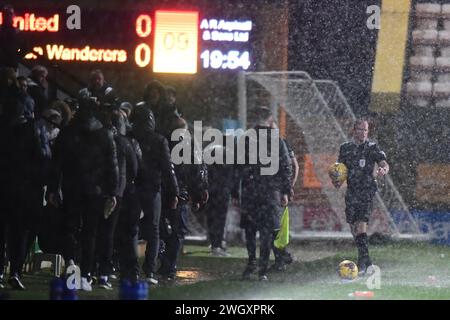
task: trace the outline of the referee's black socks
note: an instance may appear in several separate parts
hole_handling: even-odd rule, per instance
[[[358,265],[359,267],[363,265],[366,267],[370,266],[372,264],[371,260],[369,256],[368,243],[368,238],[367,233],[361,233],[357,235],[356,234],[355,241],[358,251]]]

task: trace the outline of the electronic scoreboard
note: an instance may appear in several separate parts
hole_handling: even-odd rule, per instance
[[[253,65],[251,45],[253,22],[248,18],[233,18],[202,14],[201,10],[168,10],[164,9],[144,10],[108,10],[80,9],[80,28],[70,29],[68,20],[69,14],[59,9],[52,12],[48,8],[44,10],[34,9],[23,11],[16,10],[14,25],[20,29],[30,49],[26,56],[27,60],[47,61],[53,63],[65,63],[133,65],[137,68],[145,68],[154,73],[174,73],[195,74],[203,70],[251,70]]]

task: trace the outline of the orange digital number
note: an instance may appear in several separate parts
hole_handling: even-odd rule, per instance
[[[146,44],[145,43],[141,43],[136,47],[135,52],[135,61],[138,66],[142,68],[147,66],[150,62],[151,58],[151,51],[150,47]]]
[[[140,14],[136,20],[136,33],[139,37],[143,38],[147,37],[151,34],[152,28],[151,22],[152,23],[151,17],[145,14]]]

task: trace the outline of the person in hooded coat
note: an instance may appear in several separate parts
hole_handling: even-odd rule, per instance
[[[55,142],[52,164],[52,172],[49,187],[49,202],[56,206],[60,205],[59,189],[61,189],[64,209],[66,217],[66,233],[64,259],[71,265],[78,259],[77,251],[81,237],[81,289],[88,291],[92,290],[90,282],[90,272],[93,267],[96,249],[95,242],[99,221],[104,218],[105,204],[111,204],[115,207],[119,181],[119,175],[116,145],[112,132],[104,127],[96,117],[97,105],[93,101],[85,100],[80,105],[80,109],[69,125],[62,130]],[[108,248],[99,248],[100,252]]]
[[[157,260],[160,240],[159,229],[161,213],[161,186],[164,185],[164,189],[170,201],[170,207],[176,208],[179,193],[177,180],[171,160],[168,142],[166,138],[155,131],[155,118],[151,110],[143,106],[138,105],[133,109],[130,118],[133,128],[131,136],[138,141],[142,152],[142,158],[139,168],[136,183],[141,206],[144,213],[141,232],[147,243],[143,268],[147,281],[151,284],[157,284],[158,282],[155,275],[157,270]]]

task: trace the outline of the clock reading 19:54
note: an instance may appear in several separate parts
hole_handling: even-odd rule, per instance
[[[238,68],[242,68],[243,70],[247,70],[251,64],[250,62],[249,51],[244,51],[242,52],[235,50],[228,51],[227,53],[223,53],[219,50],[214,50],[212,51],[208,50],[204,50],[200,56],[203,62],[203,68],[208,69],[208,68],[217,69],[228,69],[233,70]]]

